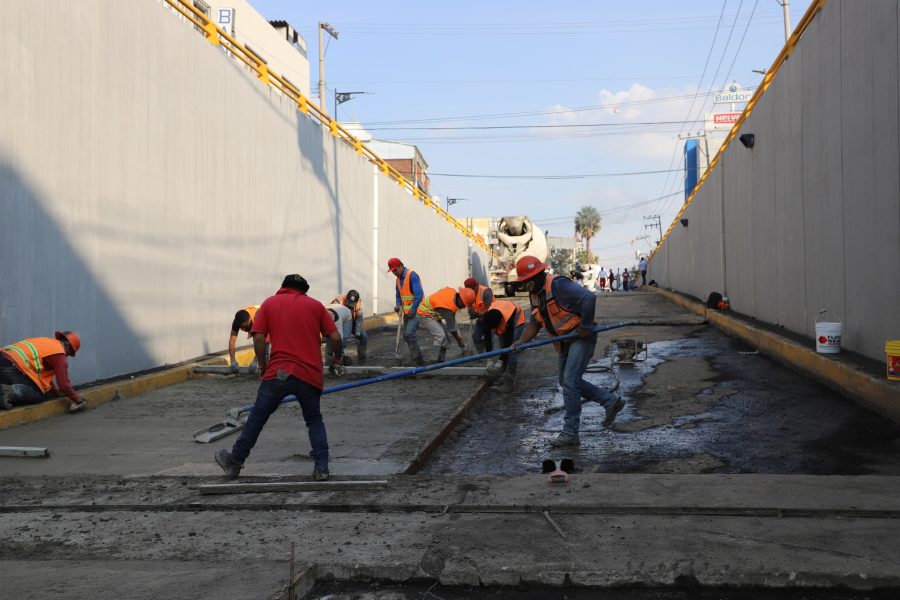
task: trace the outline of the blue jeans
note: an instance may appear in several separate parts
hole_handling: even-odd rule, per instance
[[[274,379],[262,381],[258,389],[257,397],[246,423],[232,449],[231,455],[234,462],[242,465],[248,457],[269,417],[275,412],[283,399],[290,395],[295,395],[301,407],[308,432],[311,447],[310,456],[314,459],[316,468],[327,469],[329,456],[326,429],[320,410],[320,390],[292,376],[288,376],[285,380]]]
[[[357,330],[355,334],[352,333],[353,325],[352,320],[344,323],[342,334],[343,348],[346,349],[348,341],[353,334],[357,338],[358,344],[358,354],[366,355],[368,341],[368,337],[361,320],[357,324]]]
[[[416,332],[419,322],[418,316],[411,317],[405,315],[404,320],[405,318],[403,337],[407,344],[412,342],[417,344],[417,339]]]
[[[572,435],[578,435],[582,408],[581,398],[600,403],[605,408],[612,407],[617,397],[607,389],[602,389],[584,380],[583,376],[588,364],[593,356],[598,336],[595,334],[585,340],[579,338],[562,349],[559,355],[558,381],[563,388],[563,396],[565,413],[563,431]]]
[[[472,321],[472,341],[476,348],[480,350],[485,347],[485,336],[491,334],[486,331],[481,318],[477,318]]]
[[[519,352],[515,352],[513,353],[501,356],[500,360],[506,364],[508,372],[512,375],[516,374]],[[513,334],[513,341],[517,341],[521,336],[526,326],[525,324],[515,327]]]
[[[10,385],[12,393],[12,399],[15,404],[33,404],[41,402],[45,399],[45,396],[40,390],[29,378],[18,370],[11,361],[0,355],[0,384]]]

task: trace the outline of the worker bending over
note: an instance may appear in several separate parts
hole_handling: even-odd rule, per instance
[[[350,324],[352,320],[352,313],[350,309],[342,304],[330,304],[325,308],[331,317],[342,340],[342,350],[346,348],[347,340],[345,333],[350,330]],[[330,343],[326,349],[327,362],[332,365],[334,358]],[[349,357],[343,355],[342,364],[349,365],[350,363]]]
[[[448,286],[428,296],[420,305],[418,309],[418,315],[422,320],[423,326],[433,337],[433,345],[439,350],[435,361],[439,363],[446,361],[446,353],[449,346],[449,336],[453,336],[462,352],[466,348],[459,333],[455,317],[457,310],[470,306],[474,303],[475,294],[471,289],[463,287],[456,290]]]
[[[333,320],[322,304],[306,295],[310,285],[300,275],[292,274],[285,277],[279,290],[263,302],[256,315],[252,330],[254,347],[259,365],[261,381],[255,402],[243,428],[231,451],[220,449],[215,455],[215,459],[228,477],[237,477],[268,419],[277,409],[283,399],[294,394],[301,407],[311,447],[310,455],[314,461],[313,478],[318,481],[327,480],[329,455],[326,429],[320,410],[320,398],[324,381],[320,350],[321,336],[328,338],[333,358],[332,368],[341,363],[341,340]],[[271,340],[271,360],[267,359],[265,349],[267,335]]]
[[[473,324],[472,337],[472,341],[478,354],[485,352],[486,340],[490,335],[486,328],[482,318],[493,302],[493,294],[491,289],[478,283],[474,278],[470,277],[464,281],[464,287],[471,289],[475,294],[475,301],[468,309],[469,318]]]
[[[526,324],[523,310],[510,301],[501,299],[494,301],[482,317],[486,334],[484,338],[485,348],[488,352],[493,350],[493,332],[498,336],[500,348],[507,348],[520,338],[525,329]],[[505,391],[512,391],[517,370],[518,352],[500,356],[502,365],[500,387]]]
[[[43,337],[26,339],[0,349],[0,409],[11,409],[13,404],[34,404],[61,393],[68,397],[69,401],[68,411],[73,413],[82,410],[86,405],[86,401],[75,392],[69,381],[67,356],[75,356],[81,345],[79,335],[72,331],[57,331],[54,338]],[[56,387],[52,384],[55,377]]]
[[[251,331],[254,319],[261,305],[250,305],[241,309],[236,312],[231,326],[231,331],[228,344],[229,362],[232,370],[236,372],[238,365],[236,358],[236,342],[239,331],[247,332],[247,339],[252,338]],[[250,365],[256,366],[256,359]]]
[[[349,327],[341,332],[345,350],[349,340],[353,338],[357,339],[357,359],[360,364],[365,364],[366,360],[367,352],[368,337],[363,325],[364,314],[362,302],[358,291],[351,289],[345,294],[340,294],[334,297],[330,300],[329,304],[341,304],[350,309],[352,318]]]
[[[410,353],[410,360],[419,367],[425,364],[417,341],[416,332],[418,325],[418,308],[424,297],[424,293],[420,279],[417,273],[405,267],[399,258],[391,258],[388,262],[388,271],[396,276],[396,302],[394,310],[405,321],[404,328],[404,337]]]
[[[593,330],[595,312],[596,296],[571,279],[546,273],[546,265],[534,256],[524,256],[517,261],[517,282],[520,290],[528,291],[531,308],[531,317],[518,341],[513,342],[513,349],[532,340],[543,326],[551,336],[560,336],[577,330],[577,339],[554,344],[558,353],[558,380],[563,389],[565,415],[563,431],[550,442],[554,446],[580,445],[579,431],[582,397],[602,404],[607,412],[602,424],[608,427],[625,404],[620,397],[606,389],[601,389],[583,379],[583,375],[594,353],[598,335]]]

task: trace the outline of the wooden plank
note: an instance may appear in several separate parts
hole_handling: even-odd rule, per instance
[[[205,484],[197,487],[202,495],[255,493],[288,492],[329,491],[327,492],[369,489],[389,484],[387,480],[358,480],[356,481],[328,481],[320,482],[316,481],[302,482],[256,482],[217,484]]]
[[[47,448],[37,447],[24,447],[0,446],[0,457],[15,457],[38,458],[42,458],[49,457],[49,452]]]

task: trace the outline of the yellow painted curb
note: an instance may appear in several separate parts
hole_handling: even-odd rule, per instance
[[[363,322],[363,326],[366,331],[370,331],[384,327],[392,326],[397,324],[399,317],[396,313],[391,312],[380,315],[365,318]]]
[[[696,313],[704,315],[710,323],[753,346],[763,353],[798,369],[853,399],[862,405],[900,424],[900,386],[886,380],[861,372],[838,359],[839,355],[822,355],[803,345],[772,332],[761,329],[723,312],[707,309],[704,305],[667,290],[655,288],[648,289]]]
[[[192,367],[201,364],[211,365],[220,364],[227,364],[227,357],[218,357],[213,359],[184,365],[144,375],[94,386],[78,390],[79,394],[86,400],[87,408],[95,408],[110,401],[130,397],[188,380],[192,377]],[[0,430],[35,422],[52,417],[66,414],[69,406],[69,399],[64,397],[32,405],[15,407],[9,410],[0,411]],[[236,352],[236,358],[240,364],[248,364],[254,357],[253,351],[247,349]]]

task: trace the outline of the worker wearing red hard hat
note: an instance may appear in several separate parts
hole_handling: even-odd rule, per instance
[[[485,351],[486,341],[490,334],[486,330],[483,320],[484,315],[493,302],[493,294],[490,288],[480,284],[474,278],[470,277],[464,281],[464,287],[468,288],[474,291],[475,295],[475,301],[468,309],[469,318],[473,324],[472,337],[473,343],[477,352],[482,353]]]
[[[413,363],[420,366],[425,364],[417,341],[416,332],[419,323],[417,310],[424,297],[424,293],[420,278],[417,273],[405,267],[400,258],[391,258],[388,262],[388,271],[396,277],[396,301],[394,310],[404,322],[404,337],[410,353],[410,358]]]
[[[459,333],[455,317],[457,310],[472,305],[475,300],[475,294],[471,289],[463,287],[457,289],[446,287],[428,296],[418,307],[418,315],[422,320],[423,326],[433,337],[435,347],[439,348],[436,362],[443,362],[446,358],[450,335],[454,337],[461,351],[465,350],[465,346]]]
[[[67,356],[75,356],[81,344],[79,335],[72,331],[57,331],[54,338],[45,337],[31,338],[0,348],[0,409],[9,409],[14,404],[31,404],[43,401],[45,398],[64,394],[70,401],[69,412],[78,412],[86,406],[86,401],[75,392],[69,381]],[[56,387],[52,384],[55,377]]]
[[[512,344],[513,349],[532,340],[542,328],[546,328],[551,336],[557,336],[577,331],[578,337],[574,340],[555,345],[558,353],[558,380],[563,389],[565,415],[563,431],[550,442],[554,446],[568,446],[581,444],[579,434],[582,397],[602,404],[607,412],[602,425],[609,426],[624,406],[624,402],[619,395],[597,387],[582,378],[596,347],[597,335],[593,330],[596,300],[594,294],[566,277],[547,274],[545,264],[534,256],[524,256],[517,261],[516,268],[518,289],[528,292],[531,306],[531,317],[519,339]]]

